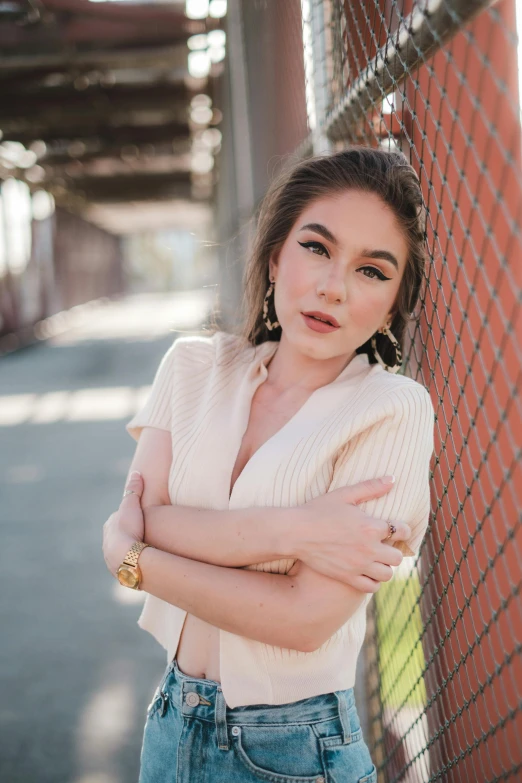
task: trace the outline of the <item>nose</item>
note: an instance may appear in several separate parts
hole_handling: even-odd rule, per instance
[[[326,278],[319,283],[317,287],[317,293],[319,297],[324,297],[326,302],[331,303],[343,303],[346,299],[346,287],[343,275],[333,269],[332,269]]]

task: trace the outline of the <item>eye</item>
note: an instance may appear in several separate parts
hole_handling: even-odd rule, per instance
[[[298,242],[301,246],[306,248],[311,247],[317,247],[321,249],[326,253],[326,249],[325,248],[320,242],[314,241],[310,241],[306,242]]]
[[[366,275],[364,275],[371,278],[369,279],[373,279],[388,280],[392,278],[390,278],[385,276],[381,271],[376,268],[370,266],[366,266],[361,268],[361,270],[368,270],[374,274],[370,276]]]

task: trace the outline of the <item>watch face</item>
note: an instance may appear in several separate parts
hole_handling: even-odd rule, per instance
[[[125,566],[120,566],[118,570],[117,575],[119,580],[122,585],[127,587],[134,588],[139,584],[139,577],[133,567]]]

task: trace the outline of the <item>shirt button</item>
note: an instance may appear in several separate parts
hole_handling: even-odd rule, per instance
[[[186,704],[192,707],[194,707],[198,705],[200,700],[199,698],[199,694],[195,692],[188,692],[186,695],[185,700]]]
[[[240,727],[236,726],[233,726],[232,729],[232,733],[234,736],[238,736],[240,733]]]

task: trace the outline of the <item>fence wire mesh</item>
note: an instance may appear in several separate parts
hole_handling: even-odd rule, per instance
[[[364,655],[368,719],[368,743],[381,782],[481,781],[522,780],[521,639],[521,470],[520,341],[522,177],[517,22],[516,1],[430,0],[416,3],[393,0],[260,0],[241,4],[249,94],[255,198],[261,197],[270,176],[270,166],[288,151],[302,157],[323,148],[342,149],[353,142],[402,150],[418,173],[428,211],[427,243],[429,256],[422,302],[404,350],[406,373],[429,388],[436,412],[435,454],[432,463],[430,524],[416,562],[408,557],[370,603]]]

